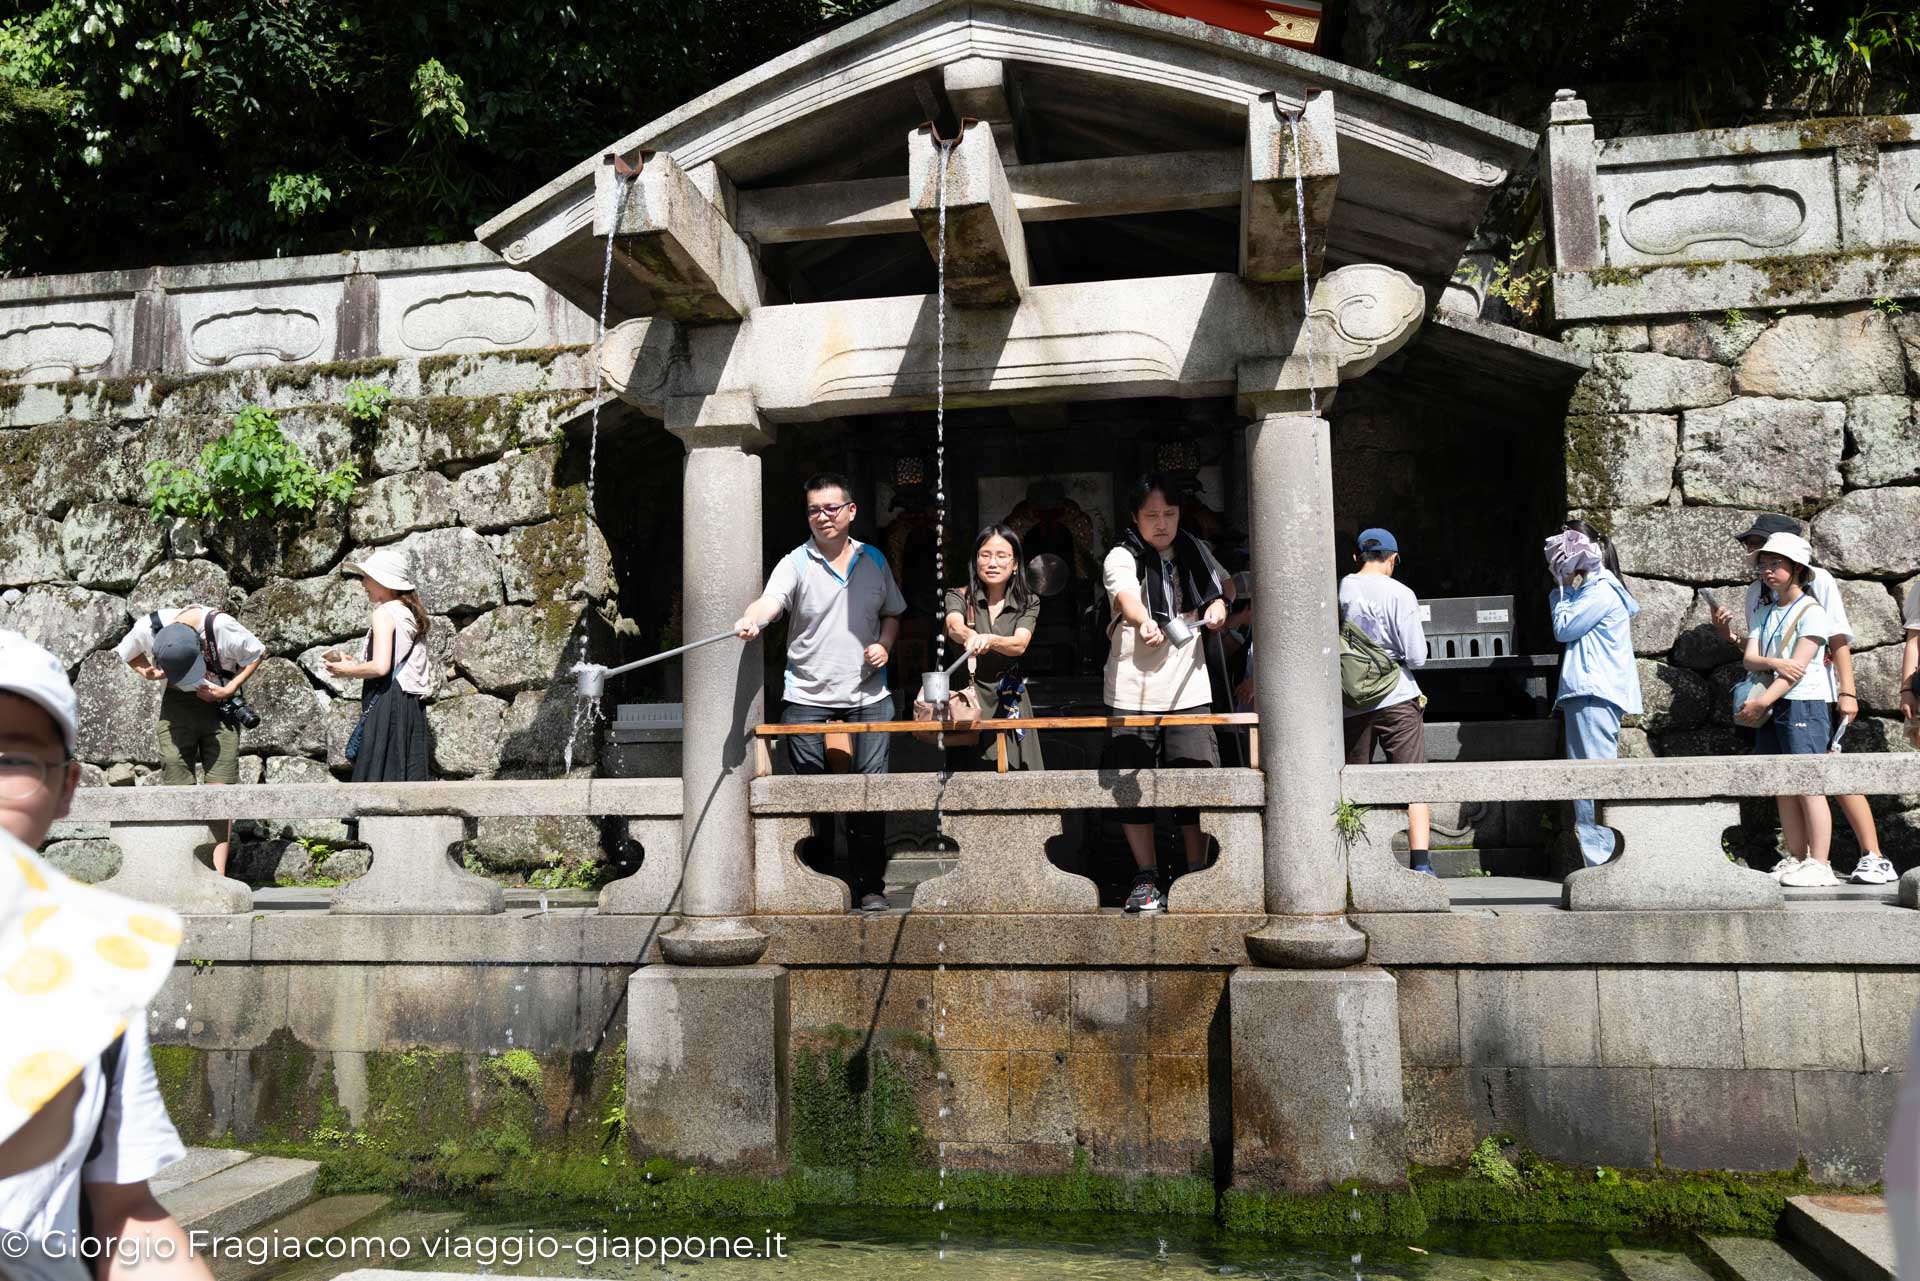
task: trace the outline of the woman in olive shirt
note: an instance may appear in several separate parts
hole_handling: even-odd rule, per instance
[[[948,590],[944,604],[946,636],[972,656],[973,693],[979,700],[982,718],[1031,718],[1033,713],[1018,659],[1028,649],[1041,603],[1027,581],[1019,536],[1005,525],[991,524],[980,532],[970,561],[968,587]],[[1009,769],[1038,770],[1044,769],[1037,731],[1014,731],[1001,736],[982,733],[978,747],[949,747],[948,766],[955,770],[997,768],[996,737],[1005,737]]]

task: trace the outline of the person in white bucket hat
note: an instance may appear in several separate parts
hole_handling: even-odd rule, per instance
[[[0,1029],[0,1225],[0,1231],[26,1253],[7,1251],[0,1268],[15,1279],[87,1278],[88,1266],[72,1254],[84,1194],[92,1235],[130,1240],[150,1261],[141,1265],[142,1281],[206,1281],[210,1272],[188,1252],[186,1235],[154,1199],[147,1181],[185,1154],[163,1106],[147,1043],[147,1007],[170,972],[182,937],[180,920],[172,912],[74,883],[32,852],[68,809],[76,783],[77,702],[58,659],[16,632],[0,632]]]
[[[430,776],[431,747],[423,700],[432,692],[432,671],[427,639],[431,621],[419,598],[409,558],[396,548],[384,547],[342,567],[342,572],[357,575],[372,606],[367,639],[358,660],[332,649],[323,656],[329,672],[338,678],[362,680],[361,713],[344,751],[352,767],[351,781],[426,781]]]
[[[1735,721],[1756,729],[1755,754],[1826,754],[1831,730],[1827,701],[1830,687],[1820,658],[1836,628],[1811,591],[1813,551],[1805,539],[1792,533],[1771,533],[1755,556],[1766,605],[1755,617],[1743,663],[1750,676],[1736,687]],[[1778,796],[1785,849],[1792,862],[1774,873],[1783,886],[1828,887],[1840,884],[1829,864],[1833,817],[1824,797]]]

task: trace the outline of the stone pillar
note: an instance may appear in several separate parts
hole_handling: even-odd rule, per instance
[[[753,755],[750,730],[763,718],[762,645],[725,643],[690,652],[682,660],[683,716],[682,923],[660,940],[664,956],[674,965],[747,965],[760,958],[768,939],[744,920],[754,909],[753,843],[749,799]],[[749,396],[737,395],[675,398],[669,402],[667,425],[688,447],[683,486],[682,632],[689,641],[727,629],[763,590],[761,460],[750,452],[772,441]]]
[[[111,822],[110,836],[123,853],[118,873],[98,884],[100,888],[135,899],[164,906],[186,915],[244,913],[251,909],[251,891],[243,882],[217,874],[197,857],[201,848],[210,851],[215,841],[212,826],[206,821],[187,820],[159,822]]]
[[[643,966],[629,979],[625,1114],[631,1144],[639,1157],[658,1155],[725,1171],[759,1174],[784,1173],[789,1158],[788,1017],[788,971],[775,965],[726,969],[669,965]]]
[[[1335,968],[1363,960],[1368,940],[1346,922],[1346,862],[1333,824],[1343,758],[1337,640],[1338,614],[1329,427],[1325,420],[1297,410],[1261,416],[1248,426],[1249,504],[1260,726],[1260,765],[1267,779],[1264,835],[1267,926],[1246,939],[1249,952],[1260,964]]]
[[[1601,239],[1596,198],[1597,165],[1595,131],[1585,103],[1569,89],[1558,90],[1551,105],[1549,122],[1541,137],[1541,170],[1548,202],[1547,221],[1553,266],[1562,270],[1585,270],[1603,265],[1606,248]]]
[[[1351,1181],[1379,1189],[1406,1186],[1405,1118],[1396,980],[1383,969],[1363,967],[1338,972],[1237,970],[1230,976],[1228,1000],[1232,1042],[1233,1182],[1236,1188],[1314,1193]]]
[[[360,838],[370,847],[371,860],[368,872],[336,891],[329,910],[336,914],[414,915],[419,914],[497,914],[504,910],[504,889],[496,882],[466,870],[456,862],[450,848],[466,836],[466,820],[459,815],[364,816],[358,820]]]

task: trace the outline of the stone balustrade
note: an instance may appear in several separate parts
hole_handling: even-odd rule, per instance
[[[666,779],[275,785],[185,788],[88,788],[77,792],[70,817],[77,822],[104,823],[123,852],[122,867],[104,886],[190,914],[229,914],[249,911],[252,899],[245,884],[214,874],[197,856],[214,841],[213,823],[266,816],[281,820],[356,818],[373,857],[368,873],[337,892],[330,910],[342,914],[494,914],[505,907],[500,885],[466,871],[451,857],[451,846],[465,837],[467,818],[623,814],[646,854],[640,870],[603,888],[599,906],[602,913],[657,916],[677,911],[681,879],[679,781]]]
[[[1219,843],[1219,856],[1211,868],[1176,879],[1168,903],[1172,913],[1258,913],[1263,909],[1263,776],[1252,768],[1190,771],[1056,771],[1002,775],[983,773],[764,778],[754,782],[751,795],[756,851],[756,911],[763,913],[840,913],[850,907],[846,883],[808,869],[798,855],[814,813],[939,810],[945,832],[959,847],[956,868],[917,887],[914,902],[916,912],[1029,914],[1096,912],[1099,906],[1093,881],[1054,866],[1047,857],[1047,842],[1063,836],[1063,811],[1182,807],[1198,809],[1202,828]]]
[[[186,376],[292,364],[314,364],[380,357],[429,357],[590,342],[593,318],[480,245],[456,245],[0,280],[0,381],[38,383],[69,379],[107,379],[159,374]]]
[[[1737,799],[1793,795],[1901,794],[1920,790],[1920,753],[1899,752],[1812,756],[1671,757],[1613,761],[1541,761],[1351,767],[1341,773],[1345,800],[1377,809],[1420,801],[1598,801],[1598,821],[1621,834],[1621,851],[1610,863],[1573,872],[1563,885],[1563,906],[1574,911],[1667,910],[1729,910],[1782,907],[1782,888],[1764,874],[1735,866],[1723,853],[1722,835],[1739,824]],[[1358,911],[1410,910],[1384,902],[1360,903],[1359,885],[1392,861],[1383,842],[1373,838],[1355,851],[1353,881]],[[1906,906],[1920,906],[1920,868],[1901,878],[1900,900]],[[1369,836],[1376,836],[1380,825],[1369,823]]]

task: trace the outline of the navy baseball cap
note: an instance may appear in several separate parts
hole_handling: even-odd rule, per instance
[[[1393,535],[1385,529],[1376,527],[1363,530],[1358,536],[1357,547],[1360,552],[1380,552],[1397,553],[1399,550],[1397,542]]]
[[[195,690],[204,681],[206,669],[197,634],[193,628],[177,622],[164,627],[154,636],[153,657],[155,664],[163,670],[169,683],[182,690]]]
[[[1800,522],[1784,515],[1772,513],[1763,513],[1756,517],[1750,528],[1733,536],[1737,542],[1752,538],[1766,539],[1776,534],[1788,534],[1798,536],[1803,535],[1803,527]]]

